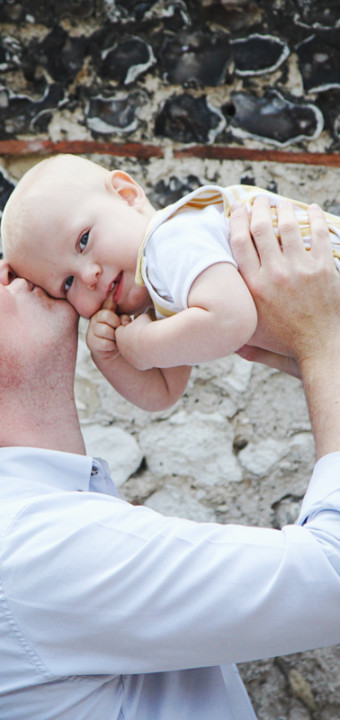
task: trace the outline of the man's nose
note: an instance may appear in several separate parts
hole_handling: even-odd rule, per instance
[[[12,269],[8,262],[4,260],[0,260],[0,284],[3,285],[9,285],[16,276],[15,272]]]

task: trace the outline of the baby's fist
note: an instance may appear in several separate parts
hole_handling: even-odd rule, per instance
[[[141,342],[141,338],[146,328],[152,322],[149,316],[145,313],[143,313],[134,320],[126,327],[121,326],[117,329],[116,338],[119,350],[126,361],[138,370],[146,370],[152,367],[147,359],[143,356],[143,352]]]
[[[87,345],[92,355],[93,359],[104,358],[108,355],[112,360],[119,355],[115,335],[116,329],[120,323],[120,319],[112,310],[106,309],[100,309],[96,314],[92,316],[89,322],[86,339]]]

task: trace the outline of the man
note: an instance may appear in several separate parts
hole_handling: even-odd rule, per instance
[[[340,279],[334,268],[327,231],[320,210],[311,208],[313,248],[306,254],[289,204],[279,211],[282,250],[274,237],[268,209],[262,199],[255,207],[251,225],[257,249],[251,242],[245,209],[237,206],[232,216],[232,236],[241,271],[255,298],[260,321],[254,341],[268,350],[244,349],[242,353],[301,373],[307,396],[319,459],[297,523],[282,530],[204,524],[164,517],[147,508],[131,506],[117,497],[105,463],[85,456],[73,395],[77,319],[73,308],[63,300],[55,301],[24,280],[11,278],[9,266],[1,264],[0,311],[0,368],[2,423],[0,431],[0,527],[1,545],[0,568],[0,717],[9,720],[82,720],[89,717],[104,720],[254,720],[255,716],[233,663],[340,642],[340,380],[337,370],[340,345]],[[308,309],[301,309],[308,289]]]

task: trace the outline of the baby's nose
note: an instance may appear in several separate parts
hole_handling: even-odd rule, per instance
[[[101,269],[99,265],[91,265],[84,270],[82,274],[82,280],[87,287],[91,288],[91,289],[95,287],[98,279],[101,274]]]

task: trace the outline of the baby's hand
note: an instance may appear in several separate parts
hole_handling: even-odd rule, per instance
[[[104,302],[100,310],[91,317],[87,332],[86,341],[89,349],[94,360],[114,359],[120,355],[116,342],[116,330],[120,325],[124,326],[131,322],[131,318],[127,315],[118,316],[115,311],[116,307],[110,295]]]
[[[123,323],[118,327],[115,334],[119,352],[120,352],[127,362],[138,370],[146,370],[151,368],[154,366],[143,358],[140,341],[141,336],[144,331],[146,326],[152,322],[149,316],[144,312],[129,324]]]

